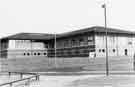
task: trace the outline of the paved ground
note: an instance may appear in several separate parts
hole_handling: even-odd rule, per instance
[[[41,76],[39,85],[41,86],[39,87],[46,87],[44,86],[51,87],[135,87],[135,76],[133,75],[113,75],[109,76],[99,75],[85,75],[81,76]]]
[[[40,77],[40,82],[32,82],[30,86],[27,85],[22,87],[26,87],[135,87],[135,75],[129,74],[130,75],[126,74],[121,75],[119,74],[120,75],[116,74],[118,75],[115,74],[107,76],[105,75],[97,74],[99,75],[93,74],[94,75],[85,74],[75,75],[75,73],[71,75],[56,75],[56,72],[55,75],[54,72],[49,72],[54,74],[54,75],[48,75],[42,74]],[[6,80],[1,78],[0,77],[0,82],[4,80]],[[16,87],[21,87],[21,86],[22,85],[18,86]],[[20,77],[18,76],[16,77],[14,78],[16,78]]]
[[[88,78],[82,78],[78,80],[76,80],[72,82],[71,83],[69,87],[135,87],[135,76],[133,76],[125,75],[127,76],[123,75],[125,76],[119,75],[113,75],[111,76],[104,76],[91,78],[87,77]]]
[[[40,87],[46,87],[44,86],[49,87],[71,87],[72,86],[72,82],[77,81],[75,80],[85,79],[89,77],[90,78],[97,77],[101,77],[101,76],[87,75],[84,75],[80,76],[41,76],[40,81],[39,85],[40,83]],[[78,86],[73,86],[76,87]]]
[[[106,71],[82,71],[78,72],[31,72],[33,73],[37,73],[41,75],[54,76],[69,76],[67,75],[71,76],[78,75],[76,76],[81,75],[106,75]],[[109,71],[109,75],[135,75],[135,71],[131,70],[133,71]]]

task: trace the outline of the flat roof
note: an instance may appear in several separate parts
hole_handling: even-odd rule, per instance
[[[52,34],[38,33],[16,33],[18,34],[7,36],[8,37],[4,37],[1,39],[5,39],[18,40],[47,40],[52,38],[55,36]]]
[[[95,27],[86,28],[74,31],[63,33],[60,34],[60,37],[68,36],[73,35],[84,33],[89,32],[100,32],[98,33],[102,32],[100,33],[105,33],[106,31],[105,27],[97,26],[93,26]],[[114,28],[107,28],[107,32],[110,33],[123,34],[135,34],[135,33],[134,33],[130,31],[123,30]]]
[[[17,34],[1,38],[2,39],[8,39],[23,40],[49,40],[54,38],[54,34],[39,33],[19,33]],[[97,32],[102,33],[106,32],[106,31],[105,27],[97,26],[93,26],[95,27],[86,28],[73,31],[59,34],[57,34],[57,38],[67,37],[70,36],[84,33],[89,32]],[[135,33],[134,32],[122,30],[113,28],[107,28],[107,32],[110,33],[122,34],[135,35]]]

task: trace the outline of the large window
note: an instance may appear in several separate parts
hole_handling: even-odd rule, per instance
[[[76,41],[73,39],[71,42],[72,46],[76,46]]]
[[[93,41],[93,37],[92,36],[88,36],[88,41]]]
[[[69,45],[68,40],[65,40],[64,43],[64,47],[68,47]]]
[[[79,45],[82,46],[86,45],[85,44],[84,39],[80,39],[79,41]]]
[[[93,45],[93,38],[94,37],[90,36],[88,38],[88,45]]]

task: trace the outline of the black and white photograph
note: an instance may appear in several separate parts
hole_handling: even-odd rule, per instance
[[[134,12],[135,4],[135,0],[0,0],[0,87],[135,87],[135,10]]]

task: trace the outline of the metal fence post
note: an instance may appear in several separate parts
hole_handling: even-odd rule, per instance
[[[10,78],[11,75],[11,72],[8,72]]]
[[[23,73],[20,73],[20,77],[22,80],[23,76]]]

